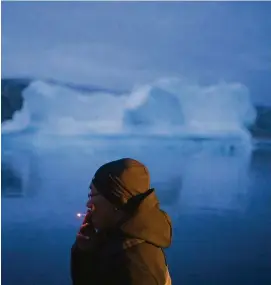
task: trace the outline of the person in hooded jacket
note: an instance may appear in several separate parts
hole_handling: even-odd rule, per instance
[[[133,159],[126,158],[110,162],[100,167],[96,172],[92,180],[87,205],[88,210],[71,250],[71,276],[73,285],[170,285],[171,281],[163,249],[170,246],[172,237],[172,228],[169,216],[159,208],[159,203],[154,190],[150,188],[150,177],[148,169],[141,163]]]

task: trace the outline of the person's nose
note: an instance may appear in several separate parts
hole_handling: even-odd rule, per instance
[[[86,206],[87,208],[92,209],[93,208],[93,204],[92,197],[89,197],[88,202],[87,200]]]

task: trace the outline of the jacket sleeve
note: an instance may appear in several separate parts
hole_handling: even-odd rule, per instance
[[[110,280],[110,285],[158,285],[158,284],[154,276],[152,276],[150,272],[141,268],[135,268],[137,267],[130,268],[125,267],[120,270],[115,271],[112,277],[112,274]],[[107,283],[103,284],[104,285]]]
[[[70,268],[70,272],[73,285],[91,284],[89,278],[93,279],[94,263],[94,255],[91,251],[79,249],[76,239],[71,249]],[[85,236],[89,236],[95,235],[95,230],[88,213],[85,217],[83,222],[80,228],[79,233]]]
[[[150,271],[145,268],[142,268],[142,267],[135,264],[127,268],[126,279],[123,283],[120,284],[125,285],[158,285],[158,284],[155,277],[152,275]]]
[[[75,242],[72,247],[71,251],[70,266],[70,273],[73,285],[81,285],[92,284],[92,280],[94,279],[94,261],[93,257],[90,253],[80,250]]]
[[[159,284],[156,279],[150,271],[147,266],[145,266],[137,261],[138,260],[124,260],[116,266],[114,271],[110,278],[110,285],[157,285]]]

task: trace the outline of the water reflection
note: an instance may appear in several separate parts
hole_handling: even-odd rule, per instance
[[[177,204],[180,198],[182,186],[182,180],[181,176],[177,176],[168,180],[157,182],[155,182],[151,185],[155,188],[157,194],[160,201],[162,201],[163,206],[173,206]]]
[[[250,185],[251,193],[252,191],[252,196],[250,200],[249,210],[249,214],[253,213],[258,215],[263,218],[265,217],[271,219],[271,190],[270,192],[271,186],[271,149],[267,150],[263,150],[257,149],[259,150],[254,151],[249,168]],[[271,226],[269,226],[268,229],[271,234]],[[271,251],[271,245],[270,248]]]
[[[188,211],[204,211],[208,210],[225,211],[244,211],[247,205],[248,193],[248,186],[249,180],[248,173],[248,169],[250,158],[249,156],[228,155],[212,156],[206,156],[190,157],[183,168],[183,189],[180,202],[180,207],[184,208]]]
[[[250,169],[252,173],[254,171],[252,170],[257,170],[262,173],[262,172],[264,169],[268,172],[263,174],[271,174],[271,149],[269,149],[269,151],[262,149],[258,149],[254,151],[252,156],[251,158]],[[264,164],[267,167],[263,168]]]
[[[4,161],[2,161],[1,168],[1,178],[2,176],[1,185],[1,190],[2,188],[1,195],[3,197],[18,197],[23,196],[25,187],[23,185],[23,177],[12,167],[13,166],[8,163]]]
[[[32,151],[5,151],[2,155],[2,198],[27,197],[38,195],[51,202],[56,198],[54,204],[56,208],[61,199],[69,199],[69,203],[77,201],[84,193],[80,190],[76,197],[74,191],[80,184],[82,189],[87,187],[88,183],[97,167],[104,162],[124,156],[120,153],[130,153],[129,157],[134,157],[133,152],[135,153],[135,158],[143,161],[150,168],[153,184],[155,188],[163,206],[178,208],[174,215],[186,212],[193,212],[210,210],[219,211],[244,211],[249,197],[248,176],[247,172],[250,164],[250,156],[237,154],[232,148],[229,152],[222,151],[219,155],[215,152],[209,152],[191,155],[184,154],[177,151],[163,151],[157,147],[146,155],[146,150],[131,149],[127,148],[116,152],[116,148],[111,152],[107,150],[93,153],[87,155],[77,149],[68,149],[40,155]],[[159,160],[163,163],[157,163],[158,159],[157,155],[159,149]],[[257,162],[254,156],[253,161]]]
[[[170,149],[158,144],[153,146],[148,144],[144,147],[110,142],[109,146],[88,144],[84,147],[53,150],[38,154],[30,151],[4,151],[2,155],[2,224],[4,235],[3,239],[5,284],[15,284],[23,280],[23,284],[69,284],[61,279],[65,277],[68,281],[69,271],[69,250],[80,221],[76,220],[75,213],[84,208],[89,182],[93,174],[100,165],[110,160],[126,156],[134,157],[142,161],[149,167],[153,183],[162,206],[172,217],[174,229],[174,238],[172,247],[168,251],[168,258],[174,284],[270,284],[271,279],[269,267],[271,251],[267,249],[271,239],[270,226],[270,170],[271,154],[256,151],[252,156],[241,154],[234,149],[221,150],[222,146],[199,153],[188,154],[175,142]],[[58,256],[53,265],[46,267],[45,263],[49,265],[54,254]],[[41,247],[43,251],[43,267],[39,263]],[[43,282],[44,268],[49,279]],[[25,274],[32,270],[36,275]],[[16,276],[9,272],[18,272]],[[33,241],[36,236],[42,237]]]
[[[32,197],[37,195],[36,190],[38,189],[34,186],[40,181],[40,177],[38,169],[38,160],[34,152],[28,150],[20,151],[12,150],[14,151],[2,151],[1,164],[1,190],[1,197],[5,199],[10,198],[19,198]]]

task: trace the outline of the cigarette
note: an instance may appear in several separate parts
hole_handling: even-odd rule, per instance
[[[87,215],[83,213],[77,213],[76,215],[78,218],[85,217]]]

